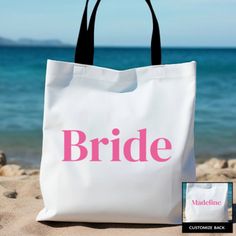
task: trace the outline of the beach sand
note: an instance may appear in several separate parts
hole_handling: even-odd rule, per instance
[[[84,235],[89,236],[100,235],[104,236],[123,235],[135,236],[144,235],[181,235],[182,226],[154,225],[117,224],[74,223],[54,222],[40,223],[35,221],[36,216],[43,207],[43,202],[39,185],[39,170],[25,170],[16,165],[5,165],[0,168],[0,235],[3,236],[48,235],[52,236],[55,235],[66,235],[70,236],[77,235]],[[197,166],[197,179],[200,181],[232,181],[235,183],[234,190],[234,203],[236,203],[236,160],[219,160],[214,158]],[[236,209],[236,205],[234,205],[233,210],[235,213]],[[236,224],[234,224],[234,232],[236,232]]]

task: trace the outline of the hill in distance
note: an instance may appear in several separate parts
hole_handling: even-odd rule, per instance
[[[72,46],[61,41],[56,39],[38,40],[33,39],[29,38],[21,38],[17,40],[14,40],[3,37],[0,36],[0,46],[52,46],[59,47],[68,46]]]

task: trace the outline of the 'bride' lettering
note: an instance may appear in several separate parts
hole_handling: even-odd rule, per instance
[[[91,148],[91,153],[88,153],[89,151],[86,146],[82,145],[86,142],[86,135],[83,131],[79,130],[63,130],[64,136],[64,157],[63,161],[69,162],[76,161],[82,161],[90,154],[92,162],[97,162],[101,161],[99,154],[99,149],[101,145],[111,145],[112,152],[111,155],[111,162],[117,162],[121,161],[121,155],[120,139],[118,136],[120,133],[120,129],[116,128],[112,130],[112,134],[116,137],[114,139],[110,140],[104,137],[102,138],[96,138],[89,140]],[[139,136],[140,137],[130,138],[124,142],[123,151],[123,155],[126,160],[130,162],[144,162],[148,161],[147,156],[147,130],[145,129],[138,130]],[[172,151],[172,144],[167,138],[161,137],[154,140],[151,144],[149,150],[151,156],[155,161],[160,162],[165,162],[170,160],[171,156],[166,156],[164,155],[166,151]],[[132,154],[132,148],[135,143],[138,144],[138,157],[134,157]],[[76,154],[75,153],[79,155],[75,158],[72,158],[72,154]],[[76,136],[76,141],[72,141],[72,134],[74,138],[74,140]],[[71,153],[73,149],[74,153]]]

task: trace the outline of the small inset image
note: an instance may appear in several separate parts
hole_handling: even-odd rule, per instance
[[[232,217],[233,195],[233,183],[229,182],[225,183],[219,182],[192,182],[188,183],[184,182],[182,185],[182,198],[183,202],[182,215],[183,228],[197,229],[201,226],[204,227],[208,226],[209,229],[215,229],[218,224],[218,226],[222,225],[223,228],[230,226],[232,223],[233,215]],[[211,226],[213,228],[209,228]],[[186,232],[192,232],[191,231]]]
[[[206,182],[204,183],[196,182],[194,183],[183,183],[183,222],[227,222],[232,220],[232,183],[210,183]]]

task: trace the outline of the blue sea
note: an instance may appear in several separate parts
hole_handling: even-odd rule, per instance
[[[74,48],[38,47],[0,47],[0,149],[4,150],[8,158],[9,162],[19,163],[26,166],[33,166],[38,167],[40,162],[41,150],[43,107],[44,85],[45,80],[46,60],[51,59],[67,61],[73,61]],[[200,49],[168,48],[163,48],[163,63],[177,63],[195,60],[198,64],[197,69],[197,96],[196,111],[195,134],[195,148],[198,161],[203,160],[211,156],[226,158],[236,157],[236,49],[210,49],[204,48]],[[146,66],[150,64],[150,53],[148,48],[97,48],[95,51],[95,65],[119,69],[126,69],[134,67]]]

